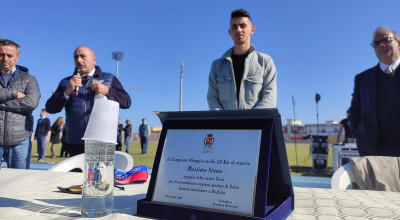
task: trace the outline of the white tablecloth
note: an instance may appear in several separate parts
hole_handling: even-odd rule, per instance
[[[6,169],[2,168],[0,171],[0,219],[25,219],[29,220],[34,219],[81,219],[80,209],[81,201],[81,194],[70,194],[60,192],[57,187],[68,187],[74,185],[78,185],[83,183],[83,173],[28,170]],[[148,181],[147,183],[123,185],[124,191],[114,187],[114,209],[112,214],[99,219],[144,219],[134,215],[136,212],[136,202],[146,196],[148,185]]]
[[[315,220],[346,219],[350,220],[367,219],[400,219],[400,193],[379,191],[359,190],[344,190],[315,188],[300,188],[294,187],[295,197],[295,207],[294,212],[290,215],[288,219]]]
[[[67,187],[73,185],[83,184],[83,173],[78,173],[30,170],[24,170],[6,169],[2,168],[0,171],[0,219],[77,219],[81,219],[80,209],[81,199],[81,194],[70,194],[59,192],[56,186]],[[295,210],[287,219],[315,220],[336,219],[400,219],[400,193],[389,192],[354,190],[341,190],[314,188],[303,188],[295,187]],[[140,184],[136,184],[124,185],[125,191],[114,188],[114,209],[112,214],[98,219],[145,219],[134,215],[136,214],[136,202],[146,196],[148,186],[148,182]]]

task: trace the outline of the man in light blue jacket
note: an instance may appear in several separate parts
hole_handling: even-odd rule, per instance
[[[226,110],[275,108],[277,96],[276,79],[277,72],[274,63],[270,56],[256,51],[254,46],[250,44],[251,35],[255,33],[255,26],[252,25],[252,21],[248,12],[242,9],[239,9],[232,12],[231,17],[229,33],[234,43],[234,47],[230,49],[220,58],[214,61],[211,67],[209,78],[209,85],[207,99],[210,110]]]

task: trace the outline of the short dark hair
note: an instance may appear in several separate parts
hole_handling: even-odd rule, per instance
[[[240,17],[247,17],[252,23],[252,20],[249,13],[245,10],[243,9],[236,9],[238,10],[234,10],[231,14],[231,21],[233,18]]]
[[[0,37],[0,46],[8,45],[15,46],[17,50],[17,54],[20,54],[20,45],[19,45],[16,43],[10,40],[6,39],[1,39]]]

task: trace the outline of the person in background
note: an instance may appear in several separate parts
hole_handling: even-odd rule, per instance
[[[63,126],[61,140],[61,146],[60,157],[68,157],[68,144],[66,142],[66,126]]]
[[[210,110],[258,109],[271,108],[276,108],[277,91],[277,87],[276,83],[277,73],[275,66],[271,57],[266,54],[255,51],[255,47],[250,42],[250,37],[254,34],[256,29],[248,12],[242,9],[231,12],[230,27],[228,31],[233,41],[234,46],[224,53],[222,57],[214,61],[212,64],[209,76],[209,82],[207,99]]]
[[[146,118],[144,118],[142,119],[142,123],[139,127],[139,134],[141,146],[142,153],[141,154],[145,155],[147,153],[148,143],[148,137],[150,134],[150,130],[148,125],[147,122]]]
[[[349,113],[349,111],[347,111],[347,117],[345,119],[341,120],[340,125],[339,131],[338,131],[336,143],[341,143],[340,141],[341,135],[344,129],[344,133],[345,137],[343,142],[342,142],[343,144],[348,143],[352,143],[352,137],[349,123],[348,119]]]
[[[126,121],[126,125],[123,130],[124,130],[124,139],[125,149],[126,153],[129,153],[129,149],[130,139],[132,132],[132,126],[130,122],[130,119],[127,119]]]
[[[32,144],[31,139],[34,121],[32,111],[37,108],[40,97],[40,92],[38,83],[35,77],[29,74],[28,68],[16,64],[20,57],[20,46],[16,43],[10,40],[4,39],[0,39],[0,166],[3,158],[7,165],[7,168],[26,169],[30,169],[30,160]]]
[[[44,162],[44,161],[46,154],[46,140],[48,132],[51,130],[50,119],[46,118],[47,114],[46,108],[41,110],[40,118],[38,119],[35,134],[35,138],[37,141],[38,154],[38,158],[37,162]]]
[[[117,77],[109,73],[103,72],[99,66],[96,66],[97,59],[92,49],[86,46],[78,46],[73,53],[74,63],[75,63],[74,74],[61,80],[56,90],[46,103],[46,108],[49,113],[53,114],[58,113],[65,108],[67,133],[66,134],[66,140],[68,144],[68,150],[71,157],[79,154],[84,153],[84,142],[82,139],[94,105],[95,97],[105,96],[107,99],[119,102],[120,108],[125,109],[129,108],[131,104],[131,100],[128,94],[124,89]]]
[[[122,119],[118,118],[117,136],[117,140],[116,151],[121,151],[122,149],[122,136],[123,126],[121,122],[121,120]]]
[[[400,70],[399,66],[400,62],[400,58],[399,54],[400,48],[400,37],[398,33],[383,26],[379,26],[374,32],[371,44],[379,61],[377,65],[355,76],[354,87],[351,103],[349,110],[349,117],[351,132],[356,139],[357,146],[360,156],[391,156],[400,157]]]
[[[63,117],[58,117],[56,121],[53,124],[51,128],[51,130],[50,141],[52,145],[51,146],[51,152],[50,156],[51,158],[55,158],[55,144],[57,144],[61,142],[60,139],[60,135],[63,127],[64,121]]]

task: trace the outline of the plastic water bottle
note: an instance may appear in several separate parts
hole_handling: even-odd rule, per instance
[[[114,168],[115,148],[115,144],[101,141],[89,140],[85,140],[85,162],[84,179],[82,195],[81,212],[83,217],[102,217],[111,214],[113,207],[114,200],[113,196],[114,180]]]

